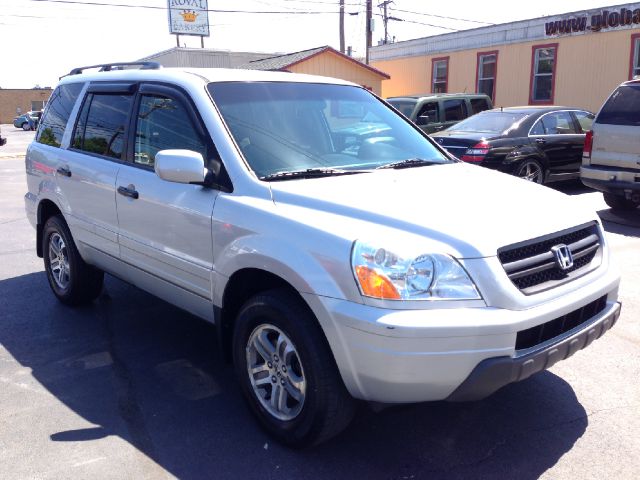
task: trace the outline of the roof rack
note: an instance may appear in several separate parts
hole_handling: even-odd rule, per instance
[[[162,68],[161,64],[157,62],[120,62],[116,63],[101,64],[81,67],[75,68],[70,71],[68,75],[77,75],[83,73],[83,71],[88,69],[99,68],[99,72],[109,71],[116,70],[124,70],[124,67],[137,66],[142,70],[156,70]]]

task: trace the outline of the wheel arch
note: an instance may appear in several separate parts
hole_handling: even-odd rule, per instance
[[[220,307],[216,307],[216,320],[219,348],[225,361],[232,361],[232,341],[236,318],[243,305],[252,297],[261,293],[273,290],[283,290],[296,297],[309,312],[322,332],[331,352],[332,350],[325,332],[312,308],[301,293],[287,280],[271,272],[258,268],[249,267],[236,271],[228,280],[225,286]]]
[[[38,257],[43,258],[42,243],[42,238],[44,225],[49,218],[55,215],[62,215],[62,212],[56,203],[48,199],[44,199],[39,202],[37,210],[37,221],[36,232],[37,236],[36,241],[36,250]]]

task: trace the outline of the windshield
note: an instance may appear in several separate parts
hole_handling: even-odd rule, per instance
[[[390,163],[410,159],[422,159],[437,163],[451,163],[437,148],[400,116],[364,89],[352,86],[287,82],[223,82],[209,84],[208,88],[226,123],[249,165],[261,179],[278,173],[323,168],[350,170],[372,169]]]
[[[460,132],[484,132],[496,134],[502,134],[508,130],[517,126],[527,115],[523,113],[515,113],[499,111],[485,111],[472,116],[452,126],[449,130]]]
[[[400,100],[388,99],[387,101],[395,108],[407,117],[411,118],[414,109],[417,102],[417,100]]]

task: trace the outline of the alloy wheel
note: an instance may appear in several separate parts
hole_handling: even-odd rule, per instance
[[[535,162],[525,162],[521,167],[518,172],[518,177],[525,179],[525,180],[540,184],[542,183],[543,178],[543,172],[539,164]]]
[[[70,268],[66,245],[64,240],[61,235],[57,233],[53,233],[50,238],[49,243],[49,265],[52,277],[57,286],[63,290],[68,287],[70,279]]]
[[[299,355],[294,344],[284,332],[273,325],[267,324],[260,324],[250,335],[246,348],[246,365],[253,392],[263,407],[274,417],[283,421],[293,420],[299,415],[304,404],[306,391],[306,381]]]

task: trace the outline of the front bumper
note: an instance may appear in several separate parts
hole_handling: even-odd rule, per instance
[[[513,358],[509,357],[492,358],[481,361],[467,378],[446,400],[453,401],[470,401],[482,399],[490,395],[507,384],[523,380],[538,372],[549,368],[559,361],[567,358],[576,352],[586,347],[596,339],[600,337],[616,323],[620,315],[621,305],[618,301],[607,305],[606,309],[589,322],[559,338],[540,346],[532,351]]]
[[[564,288],[565,293],[551,300],[517,310],[480,305],[465,305],[417,310],[393,310],[308,294],[303,295],[318,319],[324,331],[347,389],[355,398],[382,403],[408,403],[453,399],[480,398],[490,394],[505,384],[522,379],[585,347],[613,324],[621,309],[617,301],[619,277],[614,267],[600,270],[601,275],[590,275]],[[583,317],[579,325],[541,343],[515,350],[519,333],[541,325],[547,325],[601,300],[605,300],[601,310]],[[606,328],[590,333],[600,321]]]
[[[583,165],[580,170],[580,178],[583,184],[597,190],[609,193],[618,193],[626,191],[636,191],[640,190],[640,170],[622,170],[610,167],[585,166]]]

